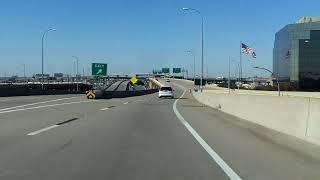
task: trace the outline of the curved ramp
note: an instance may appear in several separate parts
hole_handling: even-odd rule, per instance
[[[117,90],[117,89],[119,86],[123,81],[116,81],[116,82],[112,84],[107,88],[106,87],[105,91],[113,91]]]
[[[124,81],[123,82],[119,84],[118,89],[117,87],[116,91],[127,91],[128,89],[127,90],[128,84],[131,82],[128,80]]]

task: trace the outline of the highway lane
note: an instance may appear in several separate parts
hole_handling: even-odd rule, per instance
[[[174,100],[168,99],[158,99],[156,94],[145,96],[107,100],[102,100],[76,104],[37,109],[0,114],[1,118],[0,123],[7,125],[0,127],[0,168],[0,179],[123,179],[213,179],[228,179],[220,167],[211,160],[208,155],[181,124],[172,110]],[[75,116],[80,118],[71,122],[32,136],[26,135],[31,132],[48,127]],[[104,110],[107,106],[112,108]]]
[[[173,110],[174,102],[178,99],[158,99],[156,94],[144,96],[116,99],[87,101],[83,96],[68,100],[40,104],[45,107],[4,113],[0,114],[0,179],[122,179],[229,179],[225,172],[181,122]],[[288,146],[280,145],[280,142],[266,136],[264,134],[275,134],[273,132],[199,104],[187,91],[182,99],[177,102],[177,109],[183,117],[205,141],[242,179],[318,179],[319,175],[320,162],[316,155],[318,148],[291,138],[295,145],[305,147],[309,152],[299,151]],[[175,88],[175,97],[180,97],[184,91],[181,86],[187,89],[192,88],[192,84],[187,81],[172,80],[171,85]],[[61,123],[68,122],[31,136],[27,134]],[[289,137],[277,134],[277,138],[289,140]],[[33,105],[30,107],[36,107],[40,105]],[[67,103],[82,102],[73,104]],[[78,118],[70,122],[74,118]]]
[[[55,102],[53,101],[58,101],[67,99],[71,99],[75,97],[80,97],[84,95],[40,95],[38,96],[23,96],[5,97],[0,97],[0,110],[3,109],[16,106],[20,106],[29,104],[40,103],[50,101]]]
[[[308,143],[291,136],[286,135],[263,127],[224,113],[220,111],[204,106],[196,101],[190,93],[186,93],[185,98],[178,103],[178,108],[181,113],[190,124],[223,159],[244,179],[318,179],[320,176],[320,147]],[[176,89],[183,85],[184,89],[193,89],[192,83],[184,80],[171,80],[171,85]],[[179,87],[175,84],[181,85]]]

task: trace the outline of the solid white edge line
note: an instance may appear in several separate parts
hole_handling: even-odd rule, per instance
[[[53,125],[48,127],[32,132],[28,134],[27,135],[31,136],[36,135],[49,130],[55,128],[59,126],[60,125]]]
[[[21,109],[16,109],[5,111],[0,111],[0,114],[8,113],[12,112],[23,111],[34,109],[36,109],[50,107],[65,105],[76,104],[88,102],[93,102],[95,101],[88,100],[87,101],[83,101],[71,102],[67,103],[55,104],[47,105],[32,107]]]
[[[64,100],[76,98],[78,97],[71,97],[69,98],[64,98],[52,100],[39,102],[28,104],[17,106],[7,108],[1,109],[0,110],[1,111],[5,111],[7,110],[19,108],[29,106],[40,104],[42,104],[46,103],[59,101]]]
[[[193,136],[199,143],[207,152],[212,158],[222,169],[229,177],[230,179],[235,180],[241,180],[240,176],[234,172],[230,166],[211,148],[201,137],[192,127],[183,117],[179,112],[177,109],[177,102],[183,97],[186,92],[186,90],[184,90],[183,94],[176,100],[175,101],[173,105],[173,110],[177,117],[186,128]]]

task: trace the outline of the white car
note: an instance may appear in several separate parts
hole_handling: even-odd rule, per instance
[[[166,97],[174,98],[173,89],[169,86],[162,86],[159,91],[159,98]]]

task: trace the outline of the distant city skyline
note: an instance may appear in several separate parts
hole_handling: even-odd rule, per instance
[[[183,12],[182,7],[189,7],[199,9],[204,17],[204,52],[205,74],[208,67],[209,77],[226,76],[228,72],[228,57],[232,56],[232,63],[231,68],[235,71],[239,58],[239,52],[240,40],[255,49],[258,58],[254,60],[247,56],[243,56],[243,76],[269,76],[269,74],[252,68],[254,66],[260,66],[272,69],[272,51],[275,33],[287,24],[293,23],[304,16],[319,16],[318,11],[319,1],[309,0],[308,3],[294,2],[287,0],[279,2],[277,1],[259,2],[252,0],[244,1],[213,1],[179,0],[149,1],[145,0],[133,1],[128,0],[88,1],[47,1],[36,0],[30,1],[15,0],[11,1],[2,1],[0,8],[1,37],[0,48],[0,76],[10,76],[14,75],[23,76],[24,63],[26,68],[26,76],[41,73],[41,37],[44,31],[51,27],[58,30],[47,34],[44,45],[44,72],[49,74],[58,73],[64,73],[73,74],[74,55],[79,57],[79,71],[82,75],[83,67],[86,75],[93,62],[109,63],[109,74],[130,74],[150,72],[154,69],[160,69],[164,67],[180,67],[188,69],[190,77],[192,73],[193,58],[184,51],[193,50],[196,56],[196,73],[200,75],[201,45],[201,39],[200,18],[195,14]]]

